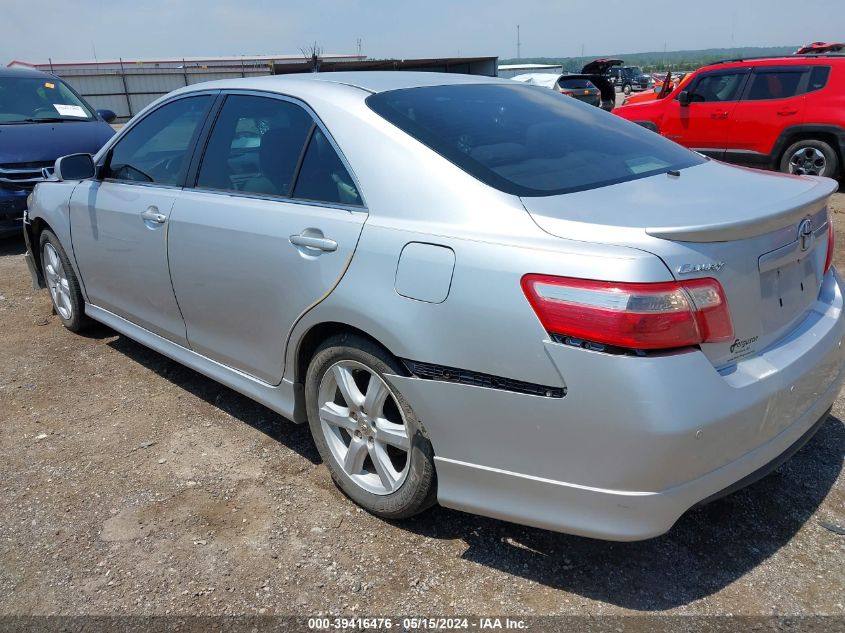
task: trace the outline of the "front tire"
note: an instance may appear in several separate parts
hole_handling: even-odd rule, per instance
[[[305,383],[305,392],[309,426],[317,448],[335,483],[352,500],[372,514],[389,519],[402,519],[418,514],[434,504],[436,499],[436,480],[432,446],[409,404],[389,381],[387,375],[405,373],[398,362],[387,352],[372,342],[359,336],[342,334],[328,339],[317,350],[308,367]]]
[[[80,332],[90,325],[90,320],[84,313],[84,300],[81,293],[79,282],[69,260],[56,235],[46,228],[40,235],[39,242],[39,247],[44,278],[51,295],[54,311],[65,327],[72,332]]]
[[[826,142],[813,139],[803,139],[789,146],[782,155],[779,167],[781,172],[803,175],[825,176],[835,178],[839,170],[838,157],[834,149]]]
[[[632,85],[627,83],[625,85],[624,83],[622,90],[623,92],[626,96],[631,94],[632,90]]]

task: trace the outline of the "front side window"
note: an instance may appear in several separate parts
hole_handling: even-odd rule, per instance
[[[504,192],[522,196],[545,196],[590,189],[693,166],[705,161],[700,156],[646,129],[554,91],[515,83],[445,85],[387,91],[367,97],[369,107],[384,118],[479,180]]]
[[[795,71],[771,70],[761,70],[754,73],[751,77],[751,83],[745,100],[759,100],[782,99],[797,96],[804,72],[800,69]]]
[[[721,73],[717,74],[710,74],[702,76],[690,90],[690,101],[694,103],[703,102],[723,102],[736,101],[746,73]]]
[[[291,102],[272,98],[247,95],[230,95],[226,99],[215,124],[204,155],[197,180],[197,187],[270,195],[289,196],[290,191],[303,148],[314,122],[310,115],[301,107]]]
[[[112,148],[108,162],[107,178],[128,181],[175,185],[181,181],[187,168],[194,139],[213,99],[212,95],[201,95],[173,101],[155,110],[130,129]]]
[[[61,80],[46,75],[42,77],[26,77],[4,76],[0,77],[0,124],[10,124],[64,121],[91,121],[96,117],[88,105],[84,102]]]

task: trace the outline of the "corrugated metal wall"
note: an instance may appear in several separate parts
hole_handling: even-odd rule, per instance
[[[54,73],[66,81],[75,89],[96,109],[108,109],[115,112],[120,122],[124,122],[156,99],[178,88],[203,82],[224,79],[259,76],[272,74],[270,66],[250,66],[229,70],[195,68],[175,69],[162,69],[134,68],[127,64],[122,71],[118,69],[103,70],[78,68],[72,69],[55,69]]]

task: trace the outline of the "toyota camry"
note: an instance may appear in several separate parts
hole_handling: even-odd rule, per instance
[[[544,88],[494,78],[411,72],[371,72],[238,79],[194,85],[162,97],[138,115],[96,155],[70,155],[56,161],[54,179],[36,186],[24,224],[34,285],[49,289],[58,319],[74,333],[95,320],[309,427],[317,447],[337,486],[361,507],[384,518],[408,518],[435,504],[554,530],[613,540],[638,540],[666,532],[686,510],[756,480],[795,452],[824,422],[843,381],[843,288],[832,261],[834,231],[826,201],[837,186],[831,179],[765,173],[715,162],[630,122]]]

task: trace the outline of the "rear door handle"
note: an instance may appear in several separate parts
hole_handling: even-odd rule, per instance
[[[798,109],[783,109],[777,112],[778,116],[789,116],[794,115],[798,113]]]
[[[336,251],[338,246],[337,242],[328,238],[301,234],[289,236],[290,243],[296,246],[300,246],[328,252],[332,252]]]
[[[142,219],[146,221],[158,224],[162,224],[166,222],[167,218],[164,214],[160,213],[156,207],[150,207],[140,214]]]

